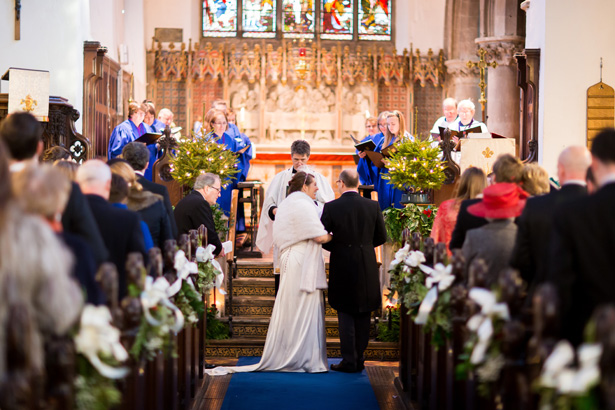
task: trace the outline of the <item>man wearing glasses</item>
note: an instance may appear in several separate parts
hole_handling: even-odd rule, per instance
[[[211,173],[207,173],[198,176],[194,184],[193,191],[177,203],[174,213],[179,235],[186,233],[193,229],[198,229],[203,223],[207,230],[207,243],[215,246],[214,256],[218,256],[222,251],[222,244],[216,231],[211,206],[215,204],[220,195],[221,187],[221,182],[219,176]]]

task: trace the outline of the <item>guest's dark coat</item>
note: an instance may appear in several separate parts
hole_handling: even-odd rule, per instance
[[[386,242],[386,231],[382,214],[378,202],[364,198],[355,192],[346,192],[339,198],[325,204],[321,220],[326,230],[333,234],[333,239],[322,247],[330,252],[328,297],[330,305],[336,310],[347,313],[369,312],[377,309],[381,304],[381,298],[379,272],[374,248]]]
[[[178,235],[187,234],[190,230],[199,228],[203,224],[207,229],[207,236],[208,244],[213,244],[216,248],[213,254],[218,255],[222,249],[222,244],[216,231],[213,217],[213,213],[210,206],[201,193],[193,191],[177,203],[174,213],[178,229]]]
[[[120,299],[126,295],[127,291],[127,281],[125,265],[128,254],[132,252],[139,252],[143,255],[145,264],[147,261],[147,257],[145,249],[143,234],[141,230],[139,215],[130,210],[117,208],[112,205],[102,197],[97,195],[85,195],[95,219],[105,244],[109,252],[109,257],[108,261],[114,263],[118,271],[119,287],[119,295]]]
[[[553,216],[559,207],[572,200],[587,195],[587,187],[576,184],[564,184],[560,190],[553,191],[546,195],[534,197],[528,199],[522,214],[517,221],[518,229],[515,246],[511,260],[511,266],[519,270],[523,279],[530,285],[530,290],[534,289],[537,285],[545,281],[546,273],[548,267],[549,247],[553,223]]]
[[[95,278],[97,270],[92,251],[88,245],[83,239],[76,235],[65,232],[57,234],[71,251],[75,259],[72,271],[73,276],[80,284],[82,288],[86,293],[86,303],[97,305],[104,304],[106,299]]]
[[[86,241],[92,251],[97,266],[108,260],[109,254],[102,237],[89,205],[78,184],[71,182],[71,190],[68,201],[62,216],[62,225],[65,232],[77,235]]]
[[[590,196],[572,201],[559,209],[555,216],[550,254],[548,280],[557,286],[562,305],[561,316],[565,324],[562,328],[562,336],[567,338],[576,345],[582,341],[583,329],[595,308],[601,305],[615,302],[615,183],[609,183]]]
[[[459,211],[456,222],[449,245],[449,249],[460,249],[463,245],[467,231],[480,227],[488,223],[485,218],[475,216],[471,214],[467,210],[469,206],[482,201],[481,197],[480,198],[468,199],[461,202]]]
[[[148,198],[138,201],[133,201],[129,196],[128,203],[128,208],[138,213],[141,218],[148,226],[153,242],[154,246],[163,249],[164,241],[171,239],[176,239],[173,235],[168,215],[161,197],[154,195],[148,195]]]
[[[143,186],[144,190],[158,194],[162,196],[165,208],[168,215],[172,233],[174,239],[178,237],[178,233],[173,211],[168,190],[165,185],[158,184],[148,180],[141,175],[137,174],[137,181]]]

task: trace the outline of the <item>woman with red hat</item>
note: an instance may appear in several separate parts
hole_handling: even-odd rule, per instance
[[[514,183],[497,183],[486,188],[483,192],[482,201],[468,207],[468,212],[475,216],[486,218],[488,223],[481,227],[468,231],[462,249],[464,255],[466,259],[466,269],[476,257],[485,260],[488,268],[489,284],[494,282],[502,269],[509,267],[509,262],[515,243],[517,228],[514,219],[521,214],[529,195]]]

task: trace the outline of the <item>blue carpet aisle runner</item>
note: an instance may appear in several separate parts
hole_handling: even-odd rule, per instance
[[[350,374],[332,371],[314,374],[301,373],[265,372],[239,373],[233,374],[222,405],[222,410],[236,410],[247,409],[254,410],[289,409],[298,410],[327,409],[344,410],[348,409],[375,410],[379,409],[378,403],[365,370],[363,372]],[[259,363],[260,357],[240,357],[237,366]],[[341,359],[329,359],[329,363],[339,363]]]

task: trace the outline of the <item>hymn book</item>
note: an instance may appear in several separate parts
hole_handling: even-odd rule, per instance
[[[376,167],[381,168],[385,168],[384,159],[389,157],[398,150],[393,146],[395,145],[391,145],[383,149],[382,149],[380,153],[372,151],[365,151],[369,159],[373,162]]]
[[[146,133],[142,135],[142,136],[135,140],[135,142],[139,142],[148,145],[152,144],[157,142],[163,134],[161,133]]]
[[[354,138],[354,137],[351,133],[350,136],[354,143],[354,147],[360,152],[373,151],[376,147],[375,143],[371,139],[364,142],[361,142]]]

